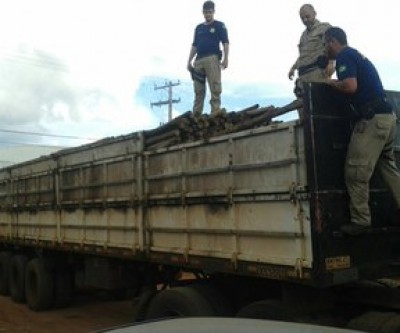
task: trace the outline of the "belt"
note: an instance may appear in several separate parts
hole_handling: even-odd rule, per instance
[[[218,56],[219,59],[221,59],[222,55],[221,51],[219,51],[210,53],[197,54],[196,59],[197,60],[207,57],[212,56]]]
[[[375,114],[391,114],[393,113],[393,109],[391,104],[387,101],[386,97],[378,97],[363,105],[362,107],[371,108],[373,109]]]
[[[385,97],[377,97],[364,104],[360,106],[355,107],[356,113],[362,118],[367,119],[371,119],[376,114],[393,114],[393,108],[391,104],[389,103]]]
[[[390,112],[384,111],[383,112],[380,110],[376,111],[375,110],[375,114],[393,114],[393,113],[391,110]]]
[[[314,69],[318,69],[320,67],[316,64],[318,63],[313,63],[308,65],[302,66],[301,65],[298,69],[298,75],[301,76],[305,74],[314,70]]]
[[[312,71],[315,69],[325,69],[327,66],[329,62],[329,59],[324,55],[320,55],[322,56],[318,56],[317,60],[314,62],[310,64],[304,66],[300,66],[298,69],[298,75],[301,76],[307,73],[308,72]]]

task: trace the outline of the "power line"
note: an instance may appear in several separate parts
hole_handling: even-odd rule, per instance
[[[0,140],[0,146],[1,144],[13,146],[21,145],[34,147],[49,148],[60,148],[60,149],[65,147],[68,145],[53,145],[45,144],[47,145],[42,144],[29,142],[17,141],[11,140],[13,141],[6,140],[8,141]],[[0,147],[0,149],[2,148],[4,147]],[[69,144],[68,147],[70,147]]]
[[[76,136],[64,135],[49,134],[36,132],[23,131],[11,130],[4,129],[0,129],[0,133],[1,132],[16,134],[22,134],[35,136],[46,137],[65,138],[70,139],[74,139],[91,141],[98,140],[98,138],[88,138]]]
[[[18,62],[22,64],[36,66],[52,70],[60,71],[64,72],[68,72],[67,66],[57,59],[50,56],[43,55],[41,57],[35,54],[31,55],[24,54],[20,53],[12,53],[6,50],[6,53],[0,54],[0,56],[4,61]]]

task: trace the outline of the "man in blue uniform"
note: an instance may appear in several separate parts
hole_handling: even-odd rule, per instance
[[[217,114],[221,112],[221,101],[220,96],[222,91],[221,78],[221,68],[224,69],[228,67],[229,42],[227,30],[224,23],[216,20],[214,20],[215,6],[212,1],[206,1],[203,5],[203,14],[206,21],[196,26],[194,38],[190,52],[187,67],[192,75],[194,86],[195,97],[193,109],[193,113],[198,117],[203,112],[204,102],[206,91],[206,79],[208,83],[211,95],[211,114]],[[221,52],[220,47],[221,42],[223,46],[223,52]],[[196,55],[196,58],[192,66],[192,61]]]
[[[331,86],[343,93],[348,94],[352,106],[357,118],[348,147],[345,165],[345,179],[350,198],[350,204],[351,224],[342,226],[342,231],[355,234],[363,231],[371,225],[371,216],[368,204],[369,196],[369,182],[375,168],[380,172],[386,184],[394,197],[396,205],[400,210],[400,174],[395,162],[393,147],[396,131],[396,117],[392,111],[392,107],[386,100],[383,86],[378,73],[373,64],[357,50],[347,45],[347,36],[341,28],[331,27],[325,33],[325,42],[329,57],[336,60],[337,80],[330,79],[326,80]]]

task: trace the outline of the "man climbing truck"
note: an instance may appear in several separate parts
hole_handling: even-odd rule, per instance
[[[24,302],[35,311],[68,304],[74,285],[96,287],[120,293],[129,290],[135,294],[135,316],[137,320],[168,316],[236,316],[265,318],[353,327],[368,331],[372,324],[384,333],[388,321],[381,316],[391,316],[390,325],[398,322],[399,294],[390,278],[399,276],[400,230],[394,217],[395,205],[378,176],[374,175],[370,190],[372,229],[357,236],[341,232],[341,226],[349,221],[348,197],[344,182],[343,168],[347,146],[352,128],[349,115],[340,103],[340,95],[327,85],[309,84],[304,100],[305,121],[271,122],[274,115],[282,113],[280,109],[255,107],[214,117],[202,116],[204,127],[200,129],[200,121],[189,113],[157,129],[104,139],[94,143],[61,151],[0,170],[0,292],[11,296],[17,302]],[[386,92],[393,105],[400,106],[400,92]],[[396,137],[395,151],[398,162],[400,142]]]

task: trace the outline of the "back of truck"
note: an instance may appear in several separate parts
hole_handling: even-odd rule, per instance
[[[341,225],[349,222],[349,200],[344,181],[344,166],[346,153],[354,123],[352,111],[347,104],[344,96],[323,85],[315,84],[309,87],[307,97],[304,101],[305,114],[304,131],[306,146],[306,154],[309,192],[313,243],[315,283],[319,285],[331,285],[342,284],[353,281],[399,276],[400,234],[398,208],[379,175],[375,172],[370,183],[370,196],[369,205],[371,210],[372,222],[371,228],[358,235],[351,235],[343,234],[340,230]],[[400,93],[388,90],[387,97],[394,107],[394,112],[400,117]],[[398,125],[397,136],[394,149],[397,163],[400,157],[400,130]]]

